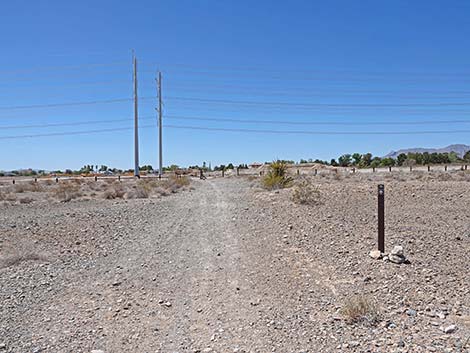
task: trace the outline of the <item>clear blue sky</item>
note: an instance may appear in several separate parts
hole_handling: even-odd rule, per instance
[[[430,131],[469,131],[469,122],[437,124],[400,125],[286,125],[261,121],[366,123],[470,120],[470,57],[470,3],[466,1],[255,1],[12,1],[2,3],[0,10],[0,127],[0,169],[33,168],[57,169],[78,168],[85,164],[104,164],[121,168],[133,168],[133,130],[91,134],[8,139],[3,137],[132,127],[133,106],[131,101],[85,105],[18,108],[22,106],[132,98],[131,50],[135,49],[139,62],[139,96],[155,96],[154,72],[159,69],[163,72],[164,118],[166,125],[237,129],[307,131],[313,132]],[[164,164],[245,163],[283,158],[288,159],[313,158],[330,159],[347,152],[370,152],[378,156],[400,148],[417,146],[433,147],[470,142],[469,132],[428,135],[324,135],[274,134],[165,128],[164,133]],[[157,129],[141,128],[141,164],[157,165]],[[141,125],[155,125],[155,99],[140,100]],[[176,119],[190,117],[259,121],[253,123],[206,120]],[[80,122],[84,125],[52,126],[44,125]],[[118,122],[91,123],[87,121],[122,120]]]

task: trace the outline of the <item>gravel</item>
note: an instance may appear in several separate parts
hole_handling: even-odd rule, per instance
[[[291,189],[270,192],[258,189],[258,181],[240,177],[193,180],[194,189],[156,199],[116,200],[75,200],[65,203],[0,204],[0,352],[226,352],[462,352],[469,349],[470,319],[469,251],[470,243],[469,182],[462,181],[385,180],[386,220],[386,252],[400,244],[409,262],[400,265],[371,258],[368,253],[376,247],[376,182],[360,177],[344,180],[316,179],[321,195],[321,203],[313,206],[294,204],[291,199]],[[342,314],[346,301],[357,296],[368,299],[376,312],[362,320],[351,322]]]

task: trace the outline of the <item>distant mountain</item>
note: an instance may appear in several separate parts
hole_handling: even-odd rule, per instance
[[[404,153],[404,154],[411,153],[422,153],[426,152],[431,153],[446,153],[455,152],[458,156],[462,158],[467,151],[470,151],[470,146],[462,144],[455,144],[442,148],[417,148],[403,149],[396,151],[392,151],[384,157],[389,157],[396,158],[399,154]]]

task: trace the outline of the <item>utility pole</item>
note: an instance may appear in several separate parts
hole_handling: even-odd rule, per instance
[[[133,53],[133,66],[134,100],[134,153],[135,163],[134,172],[134,176],[140,177],[139,168],[139,152],[138,129],[138,107],[137,84],[137,60],[135,55]]]
[[[163,174],[163,170],[162,149],[162,93],[161,95],[162,77],[160,70],[158,73],[157,83],[158,97],[158,116],[159,138],[159,173],[160,179]]]

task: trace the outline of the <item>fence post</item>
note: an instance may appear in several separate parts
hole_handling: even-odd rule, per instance
[[[445,165],[445,171],[447,171],[447,165]]]
[[[56,176],[55,180],[57,184],[59,181],[59,180]]]
[[[226,170],[222,169],[222,177],[224,177],[224,171]]]
[[[121,177],[122,176],[118,175],[118,181],[121,181]]]
[[[427,166],[428,172],[430,172],[431,168],[430,169],[430,165]]]
[[[14,180],[13,178],[12,183],[15,184],[15,179]]]
[[[354,175],[356,171],[355,167],[354,166],[352,170],[353,172]]]
[[[98,180],[97,176],[94,177],[95,182]]]
[[[373,173],[375,173],[376,172],[376,168],[374,166],[373,168]]]
[[[384,219],[384,185],[379,183],[378,188],[378,249],[381,253],[385,253],[385,235],[384,224],[385,226]]]
[[[412,171],[412,166],[410,164],[409,169],[411,173]]]
[[[318,169],[314,169],[314,175],[316,176],[318,171],[316,170]]]
[[[392,168],[393,167],[389,166],[389,172],[392,172]]]
[[[301,174],[300,173],[298,168],[297,171],[297,175]]]
[[[239,167],[236,168],[236,172],[237,174],[235,175],[239,176]]]

